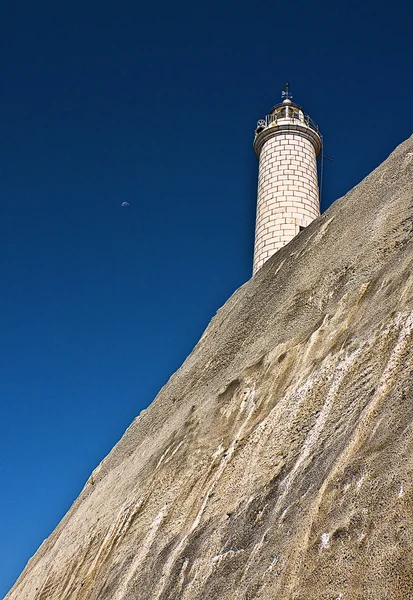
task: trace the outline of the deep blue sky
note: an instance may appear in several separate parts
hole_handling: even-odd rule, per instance
[[[206,3],[182,2],[29,1],[3,0],[0,11],[1,81],[0,177],[1,193],[0,393],[1,397],[0,596],[6,592],[43,539],[49,535],[79,493],[87,477],[190,352],[218,307],[251,275],[257,164],[251,145],[256,124],[279,99],[284,82],[288,80],[295,98],[322,128],[326,154],[335,160],[325,164],[323,209],[355,185],[413,132],[412,34],[413,6],[412,2],[273,2],[210,0]]]

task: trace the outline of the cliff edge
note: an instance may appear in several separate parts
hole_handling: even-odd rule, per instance
[[[413,598],[413,274],[413,137],[399,146],[377,169],[276,254],[218,312],[189,357],[148,408],[132,424],[106,459],[95,469],[77,500],[54,532],[39,548],[6,598],[10,600],[401,600]]]

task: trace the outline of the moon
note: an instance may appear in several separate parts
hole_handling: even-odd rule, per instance
[[[122,202],[121,206],[124,207],[129,207],[130,205],[129,203],[125,201],[126,202]]]

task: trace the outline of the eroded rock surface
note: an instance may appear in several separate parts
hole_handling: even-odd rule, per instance
[[[72,508],[30,561],[6,600],[406,600],[413,597],[413,368],[412,347],[413,317],[413,141],[410,137],[382,165],[277,254],[219,310],[191,355],[91,476]]]

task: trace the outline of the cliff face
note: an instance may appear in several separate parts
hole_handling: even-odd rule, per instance
[[[106,459],[95,470],[65,518],[32,558],[6,600],[253,600],[406,600],[413,597],[413,359],[412,354],[413,314],[413,141],[410,137],[382,165],[279,252],[220,309],[190,356],[146,411],[136,419]]]

